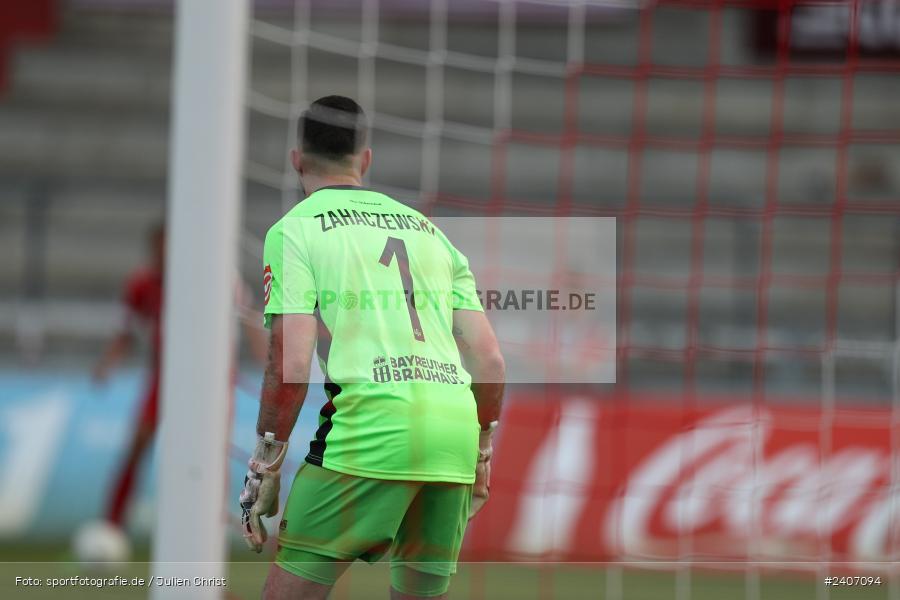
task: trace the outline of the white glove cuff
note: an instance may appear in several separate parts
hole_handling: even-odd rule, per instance
[[[482,462],[490,460],[493,451],[492,442],[493,433],[499,423],[497,421],[493,421],[486,430],[481,430],[479,434],[479,461]]]
[[[259,474],[266,472],[278,471],[283,462],[287,451],[288,443],[275,440],[274,434],[270,432],[266,432],[265,436],[258,436],[256,447],[253,455],[248,462],[248,466],[252,472]]]

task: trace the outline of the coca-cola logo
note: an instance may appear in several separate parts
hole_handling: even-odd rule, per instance
[[[640,557],[671,558],[683,554],[685,538],[690,540],[691,552],[729,558],[763,557],[767,559],[820,558],[824,550],[860,556],[885,555],[887,537],[870,526],[871,532],[854,537],[853,533],[878,511],[879,497],[889,479],[889,452],[877,447],[848,446],[827,451],[814,434],[813,441],[786,441],[773,434],[773,414],[749,406],[720,411],[697,422],[692,430],[672,436],[634,468],[621,494],[609,511],[606,524],[607,542],[615,554]]]
[[[812,400],[803,407],[760,406],[731,397],[709,397],[691,407],[682,407],[681,398],[651,394],[616,399],[573,396],[551,403],[543,396],[519,396],[508,404],[495,446],[492,498],[467,535],[467,551],[481,560],[507,560],[525,557],[547,560],[730,560],[739,568],[746,560],[766,561],[801,570],[824,561],[889,564],[900,548],[900,489],[891,479],[894,438],[890,411],[852,408],[818,409]]]

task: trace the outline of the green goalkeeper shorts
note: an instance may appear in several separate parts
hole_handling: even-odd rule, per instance
[[[435,596],[446,592],[450,575],[456,572],[456,564],[467,523],[471,498],[471,484],[382,480],[349,475],[304,463],[295,477],[280,526],[276,564],[288,572],[325,585],[332,585],[352,560],[361,559],[371,563],[390,552],[392,584],[399,592],[423,596]]]

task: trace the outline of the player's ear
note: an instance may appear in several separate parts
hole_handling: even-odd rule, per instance
[[[368,170],[371,164],[372,158],[372,148],[366,148],[362,154],[361,158],[360,169],[360,175],[364,176]]]
[[[293,148],[290,153],[291,159],[291,163],[294,169],[298,174],[302,175],[302,155],[299,149]]]

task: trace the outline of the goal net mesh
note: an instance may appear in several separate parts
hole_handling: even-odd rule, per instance
[[[302,197],[286,155],[295,143],[297,116],[315,98],[336,93],[356,98],[371,118],[374,159],[368,184],[432,216],[485,216],[616,217],[618,238],[616,384],[582,390],[606,408],[624,410],[652,394],[689,411],[711,396],[759,407],[816,409],[812,435],[824,457],[835,442],[834,422],[846,407],[881,410],[890,476],[877,490],[893,490],[900,405],[898,393],[898,246],[900,218],[900,43],[897,38],[900,8],[895,2],[610,1],[605,2],[432,0],[293,1],[258,0],[252,22],[244,246],[248,280],[258,280],[264,231]],[[690,598],[692,564],[715,554],[698,554],[690,532],[676,542],[677,598]],[[746,548],[722,553],[747,559],[747,598],[761,598],[758,560],[768,556],[749,533]],[[608,557],[607,598],[625,597],[615,583],[624,555]],[[820,535],[815,558],[826,562],[832,555],[830,534]],[[551,474],[544,484],[557,495],[578,494]],[[552,545],[541,547],[540,561],[570,556]],[[500,498],[512,481],[497,471],[493,492]],[[574,393],[568,388],[549,388],[549,397]]]

